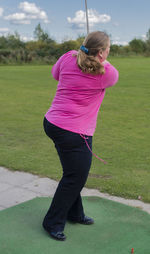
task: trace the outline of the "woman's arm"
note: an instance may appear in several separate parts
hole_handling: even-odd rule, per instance
[[[102,75],[101,82],[101,87],[103,88],[107,88],[112,86],[116,84],[118,80],[119,76],[118,70],[112,65],[107,61],[106,60],[103,62],[105,69],[105,74]]]
[[[61,56],[53,66],[51,71],[52,75],[55,80],[59,81],[60,68],[62,61],[63,63],[63,59],[64,59],[66,54],[65,54]]]

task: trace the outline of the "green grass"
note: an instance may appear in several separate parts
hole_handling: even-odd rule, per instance
[[[108,162],[105,166],[94,157],[89,177],[86,186],[92,188],[96,188],[103,192],[128,198],[132,198],[137,199],[139,195],[146,202],[150,202],[150,133],[149,129],[150,97],[150,73],[149,69],[150,63],[150,58],[136,57],[134,58],[112,58],[112,63],[116,66],[119,71],[120,76],[118,84],[114,87],[107,89],[106,94],[99,113],[96,131],[93,140],[93,151]],[[43,130],[43,117],[49,107],[56,90],[57,82],[52,79],[49,66],[0,66],[0,73],[1,109],[0,140],[0,165],[15,170],[19,170],[33,173],[59,180],[62,173],[61,166],[54,147],[52,143],[46,136]]]
[[[95,224],[88,227],[80,224],[67,222],[65,228],[64,232],[67,236],[67,240],[63,242],[53,240],[42,227],[42,222],[51,201],[51,198],[47,197],[43,197],[39,198],[36,198],[5,210],[0,211],[0,221],[1,229],[0,246],[1,254],[36,254],[51,254],[49,253],[59,254],[61,249],[61,254],[73,254],[77,254],[86,252],[86,254],[131,254],[131,249],[134,248],[134,254],[150,254],[150,243],[149,239],[150,231],[150,214],[147,213],[135,208],[112,201],[96,197],[83,197],[83,205],[86,213],[95,220]]]

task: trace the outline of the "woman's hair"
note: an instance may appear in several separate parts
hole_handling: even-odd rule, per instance
[[[82,45],[87,49],[88,49],[88,53],[86,53],[80,49],[78,52],[77,59],[77,63],[80,69],[84,72],[94,74],[104,74],[105,72],[104,66],[101,64],[98,58],[96,58],[97,55],[100,50],[103,51],[107,48],[109,39],[109,36],[104,32],[99,31],[95,31],[88,34],[88,35],[85,39]]]

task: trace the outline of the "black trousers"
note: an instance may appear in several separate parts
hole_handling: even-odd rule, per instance
[[[55,232],[64,230],[65,224],[67,219],[71,220],[76,221],[84,216],[84,211],[81,197],[80,193],[86,182],[91,165],[92,159],[92,155],[87,146],[84,139],[80,135],[80,134],[65,130],[56,126],[52,124],[44,117],[44,129],[48,137],[52,139],[54,143],[59,156],[60,160],[63,170],[63,175],[59,183],[55,193],[49,209],[43,221],[43,226],[46,230]],[[90,147],[92,150],[92,136],[85,136]]]

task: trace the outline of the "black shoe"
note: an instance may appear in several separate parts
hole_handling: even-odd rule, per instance
[[[54,232],[47,228],[46,224],[45,226],[45,221],[43,221],[43,226],[45,230],[45,232],[46,230],[48,234],[53,238],[57,240],[63,241],[67,238],[66,237],[63,233],[64,232],[60,231]]]
[[[68,218],[68,221],[72,223],[78,223],[86,225],[94,224],[94,220],[91,218],[87,216],[85,216],[81,219],[76,220]]]
[[[50,236],[55,239],[61,241],[67,240],[66,239],[66,237],[63,232],[49,232]]]
[[[84,218],[79,220],[78,223],[86,225],[89,225],[94,224],[94,220],[91,218],[87,216],[84,216]]]

